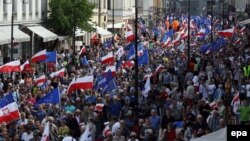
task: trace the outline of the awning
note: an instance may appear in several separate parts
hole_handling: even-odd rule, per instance
[[[77,28],[75,32],[75,36],[83,36],[87,33],[86,32],[78,28]]]
[[[27,28],[39,36],[43,38],[43,42],[47,42],[52,41],[57,39],[58,37],[56,34],[41,26],[30,26],[32,27],[27,27]]]
[[[102,36],[112,36],[112,33],[100,27],[96,26],[95,29],[96,27],[96,32]]]
[[[1,26],[0,29],[0,45],[7,44],[11,43],[11,26]],[[30,36],[18,29],[18,26],[14,26],[13,29],[13,34],[14,42],[25,42],[30,41]]]
[[[239,26],[240,24],[242,26],[250,23],[250,19],[249,19],[239,22]]]
[[[114,26],[115,29],[119,29],[123,28],[124,24],[125,23],[115,23]],[[113,28],[113,24],[109,24],[108,26],[107,24],[107,28]]]

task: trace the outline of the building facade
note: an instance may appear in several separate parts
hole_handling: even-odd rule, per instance
[[[14,46],[12,54],[13,52],[13,57],[14,59],[18,59],[20,57],[27,56],[25,57],[32,55],[34,51],[34,48],[32,48],[32,42],[34,46],[36,41],[32,40],[32,33],[34,32],[24,32],[25,29],[27,25],[40,25],[47,17],[47,0],[0,0],[0,64],[2,64],[9,61],[10,60],[11,52],[10,46],[11,40],[11,30],[12,12],[13,14],[13,38]],[[35,36],[34,33],[33,36]],[[13,11],[12,9],[13,6]]]
[[[96,5],[95,6],[94,11],[93,9],[94,14],[92,18],[92,23],[94,23],[100,27],[104,28],[104,30],[107,26],[108,14],[107,5],[107,1],[109,0],[88,0],[92,3]]]

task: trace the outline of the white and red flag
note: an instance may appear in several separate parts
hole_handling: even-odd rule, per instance
[[[122,63],[122,68],[127,69],[131,69],[134,65],[134,61],[127,61]]]
[[[65,68],[62,69],[56,72],[51,73],[50,76],[51,78],[58,77],[63,77],[65,73]]]
[[[18,61],[13,61],[5,64],[1,66],[0,67],[0,73],[7,73],[16,72],[20,72],[21,71],[20,64],[21,66],[20,61],[21,60],[16,60]]]
[[[29,60],[27,60],[24,62],[25,63],[20,66],[21,67],[21,71],[27,71],[31,70],[31,66]]]
[[[45,61],[47,57],[46,52],[46,50],[43,50],[39,52],[34,55],[31,59],[31,61],[32,63],[37,62]]]
[[[36,85],[38,86],[42,86],[47,80],[46,76],[45,75],[41,75],[41,76],[35,79],[34,80]]]
[[[76,90],[81,89],[85,90],[90,89],[94,88],[93,87],[93,83],[94,77],[92,76],[86,76],[84,77],[74,79],[76,78],[74,78],[70,84],[68,88],[67,93],[69,94]]]
[[[116,75],[116,66],[109,66],[105,69],[104,74],[105,76],[109,71],[110,70],[112,74],[113,77],[117,76]]]
[[[83,54],[87,51],[86,50],[85,46],[82,46],[81,51],[80,49],[79,55]]]
[[[49,141],[49,131],[50,133],[49,128],[49,122],[47,122],[44,129],[42,136],[41,141]]]
[[[114,63],[114,59],[115,61],[114,57],[113,52],[109,52],[109,53],[101,58],[101,63],[103,64],[107,64]]]
[[[20,112],[19,114],[18,106],[13,97],[12,94],[8,94],[6,95],[0,99],[0,123],[4,122],[9,123],[20,118]]]
[[[218,34],[223,37],[226,38],[231,38],[232,37],[234,32],[235,32],[235,28],[230,28],[232,29],[221,30],[223,31],[218,31]]]

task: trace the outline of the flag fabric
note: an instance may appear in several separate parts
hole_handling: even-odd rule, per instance
[[[58,104],[60,101],[60,97],[59,88],[55,88],[57,89],[54,89],[49,92],[43,97],[36,102],[37,105],[42,104]]]
[[[82,64],[85,65],[89,65],[89,60],[88,62],[87,58],[85,54],[84,57],[82,59]]]
[[[134,65],[134,61],[127,61],[123,63],[122,64],[122,68],[127,69],[131,69]]]
[[[177,48],[180,52],[184,52],[185,46],[185,42],[183,40],[182,42]]]
[[[92,138],[89,126],[89,124],[87,124],[87,126],[84,132],[81,136],[79,140],[80,141],[93,141]]]
[[[104,107],[104,104],[102,103],[97,103],[95,106],[95,111],[102,112]]]
[[[30,71],[32,69],[30,64],[29,61],[30,60],[27,60],[24,62],[25,63],[20,66],[21,71]]]
[[[116,75],[116,66],[108,66],[105,70],[103,75],[106,75],[110,70],[111,72],[113,77],[117,76]]]
[[[245,32],[246,32],[246,27],[244,26],[240,29],[239,33],[241,34]]]
[[[120,59],[123,55],[124,54],[124,50],[123,47],[119,47],[119,48],[115,54],[116,56],[117,54],[117,60],[121,60]]]
[[[154,75],[151,73],[149,74],[144,75],[144,81],[148,80],[147,79],[152,77]]]
[[[47,56],[46,50],[43,50],[39,52],[34,55],[31,59],[31,61],[32,63],[45,61]]]
[[[51,52],[46,52],[46,59],[41,61],[41,62],[52,63],[56,63],[57,59],[57,52],[55,51]]]
[[[148,50],[144,49],[146,50],[143,50],[143,55],[140,57],[138,57],[138,64],[141,65],[145,65],[149,64],[149,57]]]
[[[103,93],[112,91],[113,90],[117,88],[116,84],[112,75],[112,74],[111,70],[109,70],[105,77],[105,81],[103,87],[104,85],[103,89],[102,93],[103,91]]]
[[[135,47],[134,43],[131,43],[128,45],[129,49],[129,50],[127,54],[126,59],[129,60],[133,59],[135,56]]]
[[[226,38],[231,38],[232,37],[235,30],[235,28],[230,28],[232,29],[227,29],[222,31],[218,31],[218,34],[223,37]]]
[[[233,104],[236,103],[240,103],[240,99],[239,94],[238,92],[234,97],[231,102],[231,106],[235,105]]]
[[[49,131],[50,133],[49,126],[49,122],[47,122],[44,129],[42,136],[41,141],[49,141]]]
[[[203,38],[205,35],[205,28],[202,28],[196,33],[196,37],[201,38]]]
[[[153,73],[153,76],[155,76],[161,72],[164,68],[165,67],[161,64],[159,64],[156,69]]]
[[[133,42],[135,40],[135,36],[133,32],[134,31],[127,31],[125,34],[126,41],[129,42]]]
[[[210,108],[213,109],[216,107],[216,101],[211,101],[213,102],[209,103]]]
[[[103,47],[106,48],[111,48],[112,46],[113,41],[112,40],[108,40],[104,43]]]
[[[41,76],[35,79],[34,80],[36,85],[39,87],[45,84],[47,80],[47,79],[45,75],[41,75]]]
[[[144,86],[144,88],[142,92],[142,94],[145,98],[146,97],[148,96],[148,92],[151,90],[150,77],[148,77],[146,82]]]
[[[75,77],[69,85],[68,88],[67,93],[70,94],[74,91],[80,89],[86,90],[87,89],[92,89],[93,87],[93,81],[94,77],[92,76],[87,76],[79,78],[75,79]]]
[[[79,55],[81,55],[85,53],[86,51],[86,47],[84,46],[82,46],[81,51],[80,49]]]
[[[62,69],[56,72],[51,73],[50,76],[51,78],[58,77],[63,77],[65,74],[65,68]]]
[[[102,133],[103,135],[103,137],[107,137],[108,134],[111,133],[110,127],[109,126],[109,122],[106,122],[104,123],[105,127]]]
[[[0,73],[7,73],[16,72],[20,72],[21,70],[21,69],[20,65],[21,67],[20,60],[16,60],[18,61],[13,61],[5,64],[1,66],[0,67]]]
[[[114,59],[113,52],[109,52],[109,53],[101,58],[101,63],[103,64],[107,64],[114,63]]]
[[[12,94],[8,94],[6,95],[0,99],[0,123],[4,122],[9,123],[12,121],[16,120],[20,118],[20,112],[19,114],[18,106],[13,97]]]

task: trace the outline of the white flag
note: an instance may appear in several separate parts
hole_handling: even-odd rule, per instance
[[[93,141],[91,135],[91,133],[89,128],[89,124],[88,124],[84,132],[81,136],[79,141]]]
[[[117,59],[120,60],[120,59],[124,53],[124,51],[123,47],[120,47],[115,54],[116,56],[117,54]]]
[[[150,77],[148,77],[146,82],[144,86],[144,91],[143,89],[142,94],[145,98],[146,97],[148,96],[148,92],[151,90]]]
[[[49,122],[47,122],[44,129],[42,136],[41,141],[49,141]]]

